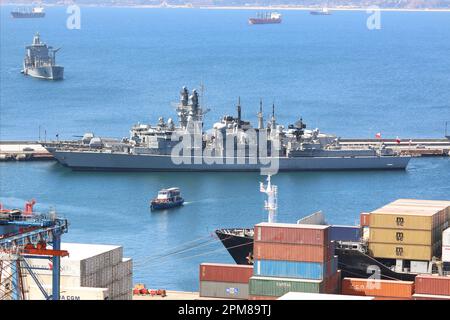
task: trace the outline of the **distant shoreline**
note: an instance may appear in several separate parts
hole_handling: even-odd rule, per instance
[[[287,6],[212,6],[201,6],[179,5],[170,5],[166,6],[156,5],[117,5],[95,4],[83,4],[79,7],[101,7],[124,8],[149,9],[190,9],[213,10],[266,10],[289,11],[313,11],[322,9],[322,7]],[[450,8],[377,8],[381,11],[392,12],[450,12]],[[370,7],[327,7],[331,11],[360,11],[375,10]],[[0,3],[0,6],[25,6],[30,7],[30,4]],[[44,7],[66,7],[71,4],[45,4]]]

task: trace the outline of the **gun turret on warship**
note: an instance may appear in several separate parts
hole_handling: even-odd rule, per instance
[[[273,104],[271,118],[264,126],[263,105],[260,101],[258,116],[258,125],[255,129],[250,122],[242,119],[240,99],[237,105],[237,116],[226,115],[209,130],[203,131],[203,117],[209,110],[202,108],[198,91],[194,90],[190,96],[187,87],[183,87],[176,109],[178,120],[178,125],[170,118],[166,121],[161,117],[156,125],[138,123],[131,128],[129,138],[117,139],[105,139],[88,134],[80,141],[46,143],[46,147],[62,165],[78,170],[131,171],[257,171],[273,168],[277,171],[331,170],[398,169],[405,169],[411,157],[400,156],[391,149],[383,147],[377,148],[343,148],[336,136],[322,133],[318,129],[308,130],[302,119],[286,127],[277,123]]]
[[[23,69],[21,72],[25,75],[29,75],[33,77],[52,80],[58,80],[63,79],[64,67],[57,65],[55,59],[56,53],[60,48],[56,49],[41,42],[39,33],[36,33],[33,39],[33,43],[26,47],[26,54],[23,63]]]

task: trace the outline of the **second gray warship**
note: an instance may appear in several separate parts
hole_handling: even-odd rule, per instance
[[[91,133],[85,134],[81,140],[49,143],[43,145],[62,165],[77,170],[130,171],[271,171],[334,170],[405,169],[411,157],[397,155],[393,150],[380,144],[380,148],[343,148],[336,136],[321,133],[318,129],[308,130],[302,119],[286,127],[277,123],[273,105],[271,118],[265,126],[261,101],[258,115],[258,124],[255,129],[248,121],[241,120],[241,109],[240,100],[237,106],[237,116],[225,116],[209,130],[203,131],[203,117],[207,111],[199,104],[199,95],[195,89],[190,96],[187,88],[183,87],[179,104],[177,105],[178,125],[170,118],[166,121],[161,117],[157,125],[137,124],[130,129],[130,138],[114,139],[96,137]]]
[[[57,65],[55,58],[56,52],[60,49],[53,49],[53,47],[49,46],[41,42],[39,33],[36,33],[33,39],[33,43],[26,47],[26,55],[24,59],[22,73],[25,75],[29,75],[33,77],[52,80],[58,80],[63,79],[64,67]]]

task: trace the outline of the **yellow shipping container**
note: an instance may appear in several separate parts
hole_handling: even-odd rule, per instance
[[[370,228],[384,228],[399,229],[422,230],[432,230],[434,226],[433,225],[433,217],[429,215],[407,214],[400,212],[381,212],[377,211],[370,214]]]
[[[370,242],[369,245],[369,250],[371,255],[378,258],[400,259],[413,260],[421,260],[428,261],[432,259],[433,253],[433,246],[417,245],[400,245],[396,244],[376,243]]]
[[[426,245],[430,246],[434,244],[435,240],[433,236],[435,232],[427,230],[414,230],[396,229],[392,229],[370,228],[370,234],[369,236],[370,242],[383,243],[398,244],[421,245]]]

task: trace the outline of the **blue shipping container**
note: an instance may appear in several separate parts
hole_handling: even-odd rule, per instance
[[[359,226],[346,226],[332,225],[329,229],[329,233],[330,241],[352,241],[356,242],[360,240],[361,236],[361,230]]]
[[[327,264],[312,262],[277,261],[273,260],[255,260],[254,267],[254,274],[260,276],[276,277],[295,278],[315,280],[320,280],[324,279],[324,276],[327,276]]]

